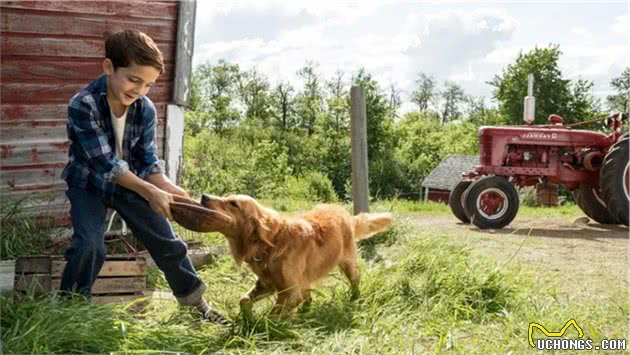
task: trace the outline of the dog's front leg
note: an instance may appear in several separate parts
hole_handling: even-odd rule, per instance
[[[242,295],[240,299],[240,307],[242,312],[247,316],[251,316],[252,312],[253,303],[260,299],[265,297],[273,293],[273,289],[267,286],[259,279],[258,279],[255,284],[247,293]]]
[[[310,295],[305,296],[301,290],[295,289],[287,289],[278,293],[278,297],[276,303],[272,309],[272,313],[276,315],[285,315],[290,314],[292,310],[305,301],[310,301]]]

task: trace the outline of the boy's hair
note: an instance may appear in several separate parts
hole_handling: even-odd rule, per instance
[[[142,32],[134,30],[124,30],[112,34],[108,36],[105,43],[106,57],[112,61],[115,70],[119,67],[128,67],[132,62],[138,65],[149,65],[159,70],[162,75],[164,68],[163,55],[153,40],[146,34]]]

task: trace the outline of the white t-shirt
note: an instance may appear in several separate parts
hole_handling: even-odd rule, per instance
[[[115,153],[118,160],[122,159],[122,145],[124,137],[125,126],[127,111],[126,109],[121,117],[116,117],[112,111],[111,113],[112,125],[114,130],[115,136]]]

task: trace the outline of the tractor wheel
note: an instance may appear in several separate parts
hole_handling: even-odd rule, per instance
[[[467,224],[470,223],[470,220],[466,214],[464,203],[464,193],[469,186],[471,185],[472,181],[460,181],[455,187],[449,194],[449,200],[448,204],[453,214],[462,222]]]
[[[610,213],[606,203],[604,202],[602,193],[588,184],[583,183],[579,185],[579,187],[573,191],[573,195],[577,204],[586,215],[600,224],[617,224],[618,222],[616,217]]]
[[[513,185],[504,178],[499,176],[488,176],[474,182],[469,188],[466,193],[465,205],[467,214],[473,224],[482,229],[492,228],[497,229],[502,228],[510,223],[515,217],[518,211],[519,205],[519,197],[517,192]]]
[[[603,198],[606,203],[611,214],[620,222],[628,226],[629,222],[629,212],[630,198],[629,194],[630,186],[630,168],[628,135],[626,134],[619,139],[619,141],[614,144],[605,157],[600,173],[600,184]]]

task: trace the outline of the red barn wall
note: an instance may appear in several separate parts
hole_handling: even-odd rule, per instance
[[[444,203],[448,204],[449,196],[450,191],[446,190],[434,189],[429,189],[428,196],[428,200],[436,202]]]
[[[172,100],[175,55],[177,34],[177,1],[6,1],[0,3],[0,189],[2,200],[27,197],[35,213],[61,214],[67,218],[68,208],[64,192],[66,187],[60,175],[67,161],[68,142],[66,133],[67,103],[74,93],[102,74],[101,64],[104,56],[104,39],[108,33],[122,29],[137,29],[145,32],[154,39],[165,58],[166,70],[148,95],[155,103],[158,113],[158,144],[160,157],[164,157],[164,146],[166,107]]]

